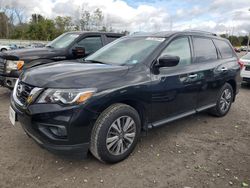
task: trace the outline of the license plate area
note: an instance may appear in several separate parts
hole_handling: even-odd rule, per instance
[[[15,126],[16,118],[16,113],[12,108],[10,105],[9,110],[9,116],[10,122],[11,122],[13,126]]]

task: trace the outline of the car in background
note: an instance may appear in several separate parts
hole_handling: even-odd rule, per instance
[[[0,45],[0,52],[4,52],[8,50],[11,50],[11,47],[8,45]]]
[[[33,44],[29,44],[29,45],[25,47],[28,48],[42,48],[46,46],[45,44],[41,43],[31,43]]]
[[[248,52],[248,53],[240,58],[241,63],[242,61],[243,67],[241,71],[241,77],[242,77],[244,82],[250,83],[250,52]]]
[[[234,51],[238,53],[242,52],[241,51],[240,47],[234,47]]]
[[[242,51],[247,51],[247,48],[249,47],[245,46],[241,46],[240,49]]]
[[[105,45],[125,35],[119,33],[99,32],[85,32],[79,31],[77,32],[68,32],[61,35],[49,43],[44,47],[26,49],[22,49],[10,51],[6,51],[0,54],[0,85],[12,89],[14,86],[17,79],[22,71],[38,65],[47,64],[57,61],[68,60],[73,60],[86,57],[99,49]]]
[[[85,156],[89,150],[100,161],[110,163],[116,163],[128,157],[135,147],[141,132],[164,125],[170,122],[208,109],[213,116],[224,117],[228,112],[237,95],[241,81],[240,74],[240,65],[237,57],[229,41],[215,35],[201,32],[161,32],[152,34],[134,35],[123,37],[105,46],[86,58],[82,64],[68,61],[41,66],[24,71],[20,76],[12,93],[9,117],[13,125],[18,120],[26,133],[40,145],[52,152],[63,154]]]

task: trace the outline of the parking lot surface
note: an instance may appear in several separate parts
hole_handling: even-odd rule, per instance
[[[8,89],[0,88],[0,187],[221,187],[241,187],[243,183],[250,184],[250,109],[250,86],[243,86],[239,94],[228,115],[222,118],[213,117],[204,112],[169,124],[165,126],[149,131],[147,136],[142,136],[135,150],[127,160],[114,165],[102,164],[90,155],[87,160],[67,159],[54,155],[41,148],[31,139],[26,135],[19,124],[12,126],[8,118],[9,97],[11,93]]]

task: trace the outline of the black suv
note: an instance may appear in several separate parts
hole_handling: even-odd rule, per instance
[[[237,56],[229,42],[222,38],[206,33],[185,31],[187,32],[175,32],[138,35],[123,37],[107,45],[88,57],[81,64],[68,61],[30,69],[21,75],[14,89],[11,100],[10,119],[13,124],[18,120],[27,134],[35,140],[38,144],[51,151],[59,153],[79,154],[83,156],[90,150],[95,157],[104,162],[113,163],[123,160],[133,151],[141,132],[207,109],[212,114],[219,117],[226,115],[238,91],[240,83],[240,67]]]
[[[77,59],[88,56],[102,47],[107,44],[123,36],[123,34],[115,33],[93,32],[82,32],[78,31],[76,32],[71,32],[65,33],[60,36],[51,42],[45,47],[41,48],[23,49],[11,51],[5,51],[4,53],[0,53],[0,85],[4,86],[11,89],[14,87],[16,80],[20,75],[21,71],[38,65],[45,64],[57,61]]]

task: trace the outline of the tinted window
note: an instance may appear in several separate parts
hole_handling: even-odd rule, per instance
[[[102,44],[101,37],[88,37],[86,38],[85,38],[79,42],[78,41],[78,46],[86,48],[85,49],[86,54],[90,54],[96,51],[102,47],[103,46]]]
[[[179,38],[171,42],[167,47],[162,53],[161,56],[166,55],[178,56],[180,57],[180,61],[178,65],[178,66],[191,64],[191,55],[189,42],[188,38],[184,37],[183,38]]]
[[[196,62],[202,62],[206,61],[213,60],[217,59],[217,52],[213,42],[211,39],[204,38],[200,38],[194,37],[193,39],[195,55],[196,59]]]
[[[110,36],[106,36],[107,38],[107,42],[109,43],[119,38],[120,37]]]
[[[214,40],[215,44],[219,50],[221,54],[222,58],[229,58],[233,56],[233,53],[231,48],[227,42],[220,40]]]

